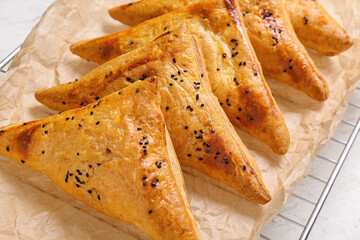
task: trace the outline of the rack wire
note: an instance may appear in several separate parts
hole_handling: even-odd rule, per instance
[[[315,159],[313,165],[318,161],[325,161],[330,166],[326,169],[330,173],[327,178],[316,175],[316,170],[310,172],[305,180],[300,184],[299,191],[295,187],[294,192],[291,196],[281,212],[273,220],[262,232],[260,236],[262,240],[285,239],[287,240],[292,239],[306,240],[308,237],[321,211],[341,169],[360,130],[360,105],[350,101],[348,105],[351,110],[353,116],[357,116],[349,119],[344,118],[341,122],[340,126],[334,136],[324,148],[331,148],[331,156],[324,154],[320,151],[319,155]],[[6,73],[6,69],[19,51],[22,46],[19,46],[0,62],[0,73]],[[314,193],[309,193],[302,188],[306,188],[313,187],[311,183],[315,181],[322,186],[319,196],[314,197]],[[302,218],[298,218],[291,214],[286,214],[287,208],[291,208],[293,212],[304,211],[304,204],[307,205],[308,216]],[[360,88],[358,87],[355,94],[360,95]],[[290,231],[284,233],[283,229],[289,229]],[[347,129],[348,134],[344,133],[343,129]],[[282,229],[280,234],[275,229]],[[323,167],[320,172],[324,172]],[[292,233],[288,237],[287,233]],[[294,202],[297,203],[294,207]]]

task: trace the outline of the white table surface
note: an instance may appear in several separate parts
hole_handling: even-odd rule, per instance
[[[357,137],[334,186],[311,232],[309,239],[313,240],[324,239],[330,240],[349,239],[360,239],[360,140],[360,136]],[[22,43],[30,31],[36,24],[39,20],[42,14],[54,0],[0,0],[0,60],[4,58],[13,50]],[[263,233],[272,239],[281,240],[285,240],[298,239],[302,229],[299,227],[283,224],[284,219],[275,218],[271,224],[264,229]],[[295,219],[301,223],[306,224],[307,219],[311,213],[313,207],[304,205],[294,198],[290,197],[289,201],[282,211],[282,215]],[[324,186],[324,183],[308,178],[294,188],[294,193],[303,196],[315,201]],[[330,176],[332,168],[331,163],[327,162],[320,158],[316,158],[309,173],[324,180]],[[335,142],[331,140],[321,152],[322,156],[330,156],[333,158],[341,153]],[[344,119],[355,124],[360,115],[360,110],[350,105]],[[346,141],[352,128],[344,124],[340,124],[339,128],[334,138]],[[358,88],[350,98],[350,102],[354,104],[360,105],[360,91]],[[301,204],[300,208],[296,204]]]

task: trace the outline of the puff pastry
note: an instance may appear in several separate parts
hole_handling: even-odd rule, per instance
[[[247,32],[260,62],[266,75],[285,82],[291,86],[305,93],[312,98],[319,101],[325,101],[329,95],[329,88],[324,78],[317,68],[305,49],[296,36],[285,8],[283,0],[237,0],[240,5]],[[167,1],[155,0],[144,0],[139,2],[109,10],[112,17],[125,23],[138,22],[136,19],[142,20],[146,17],[154,17],[171,10],[183,7],[190,3],[199,2],[195,0],[186,1],[178,0],[171,0]],[[131,15],[133,20],[129,19]],[[226,2],[231,0],[223,0]]]
[[[236,4],[230,0],[222,0],[212,1],[207,0],[145,22],[133,28],[103,37],[76,43],[71,46],[72,52],[84,58],[100,63],[144,45],[153,40],[163,33],[169,33],[182,24],[187,23],[190,33],[198,38],[202,49],[212,89],[233,124],[269,145],[275,153],[285,154],[289,147],[289,134],[284,120],[264,79],[261,68],[248,38],[245,32],[243,22]]]
[[[329,56],[336,55],[346,50],[353,45],[353,41],[343,28],[331,17],[318,1],[310,0],[287,0],[286,5],[293,27],[299,39],[304,46],[315,50],[324,55]],[[158,16],[198,1],[199,0],[173,0],[169,1],[157,0],[144,0],[120,6],[110,9],[109,12],[112,17],[128,25],[134,26],[144,21]],[[244,4],[248,1],[249,0],[244,0]],[[244,11],[245,16],[248,11]],[[239,1],[241,6],[243,4]]]
[[[86,107],[69,111],[50,117],[21,124],[0,128],[0,153],[23,165],[42,172],[61,188],[93,208],[105,214],[135,225],[154,239],[200,239],[198,228],[191,211],[180,168],[170,139],[166,133],[164,118],[158,105],[158,96],[157,81],[154,77],[142,82],[138,82],[119,92],[110,95]]]
[[[93,102],[98,98],[125,87],[148,76],[156,75],[160,77],[159,90],[161,97],[161,108],[178,157],[181,165],[196,169],[217,180],[235,189],[248,199],[263,204],[269,201],[271,197],[263,183],[261,174],[253,157],[245,147],[220,106],[216,98],[205,84],[208,80],[203,67],[202,59],[194,41],[186,30],[186,25],[170,34],[166,34],[144,48],[140,48],[118,57],[98,67],[77,81],[57,86],[36,92],[36,97],[40,102],[54,109],[61,110],[69,109]]]
[[[349,48],[353,45],[353,40],[346,32],[326,10],[321,5],[318,1],[310,0],[289,0],[286,2],[288,13],[289,13],[292,24],[297,35],[300,40],[305,46],[315,50],[323,55],[332,56],[339,54]]]

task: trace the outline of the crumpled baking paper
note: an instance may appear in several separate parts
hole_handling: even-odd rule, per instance
[[[184,169],[185,182],[193,212],[201,230],[201,234],[204,239],[257,239],[262,227],[276,216],[289,197],[294,186],[306,176],[312,161],[320,149],[333,134],[345,111],[349,94],[359,84],[360,74],[360,26],[360,0],[321,0],[324,6],[356,40],[355,45],[349,50],[337,57],[323,57],[310,52],[316,64],[329,83],[331,91],[330,98],[324,103],[315,102],[302,93],[276,80],[267,79],[271,89],[283,114],[290,132],[291,144],[289,152],[284,156],[278,156],[262,143],[239,130],[239,134],[256,159],[263,175],[264,181],[272,195],[272,201],[264,206],[258,205],[244,199],[231,189],[190,169]],[[127,2],[122,0],[99,0],[95,1],[77,0],[58,0],[47,9],[40,21],[27,38],[7,73],[0,76],[0,126],[45,117],[55,113],[38,103],[34,97],[34,91],[74,80],[89,72],[96,64],[81,59],[69,52],[69,45],[80,40],[101,36],[121,30],[128,27],[110,18],[107,9]],[[102,239],[149,239],[146,235],[135,227],[96,212],[60,189],[43,174],[19,165],[4,157],[0,157],[0,239]]]

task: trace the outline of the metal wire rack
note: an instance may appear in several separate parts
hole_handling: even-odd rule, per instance
[[[333,138],[331,138],[329,142],[317,156],[314,161],[312,168],[306,179],[296,186],[293,193],[281,212],[276,216],[270,224],[264,228],[260,236],[262,240],[285,239],[287,240],[292,239],[306,240],[308,237],[339,173],[343,164],[344,163],[356,137],[360,130],[360,105],[350,99],[349,105],[351,116],[345,116]],[[19,46],[4,59],[0,63],[0,72],[5,73],[8,66],[15,56],[19,51],[21,46]],[[358,87],[354,94],[360,97],[360,88]],[[302,216],[296,216],[295,212],[303,212]],[[327,174],[327,176],[319,176],[319,172]],[[321,165],[321,171],[315,171]],[[291,209],[290,214],[288,213],[287,209]],[[328,166],[324,171],[324,165]],[[287,229],[290,231],[283,231]]]

